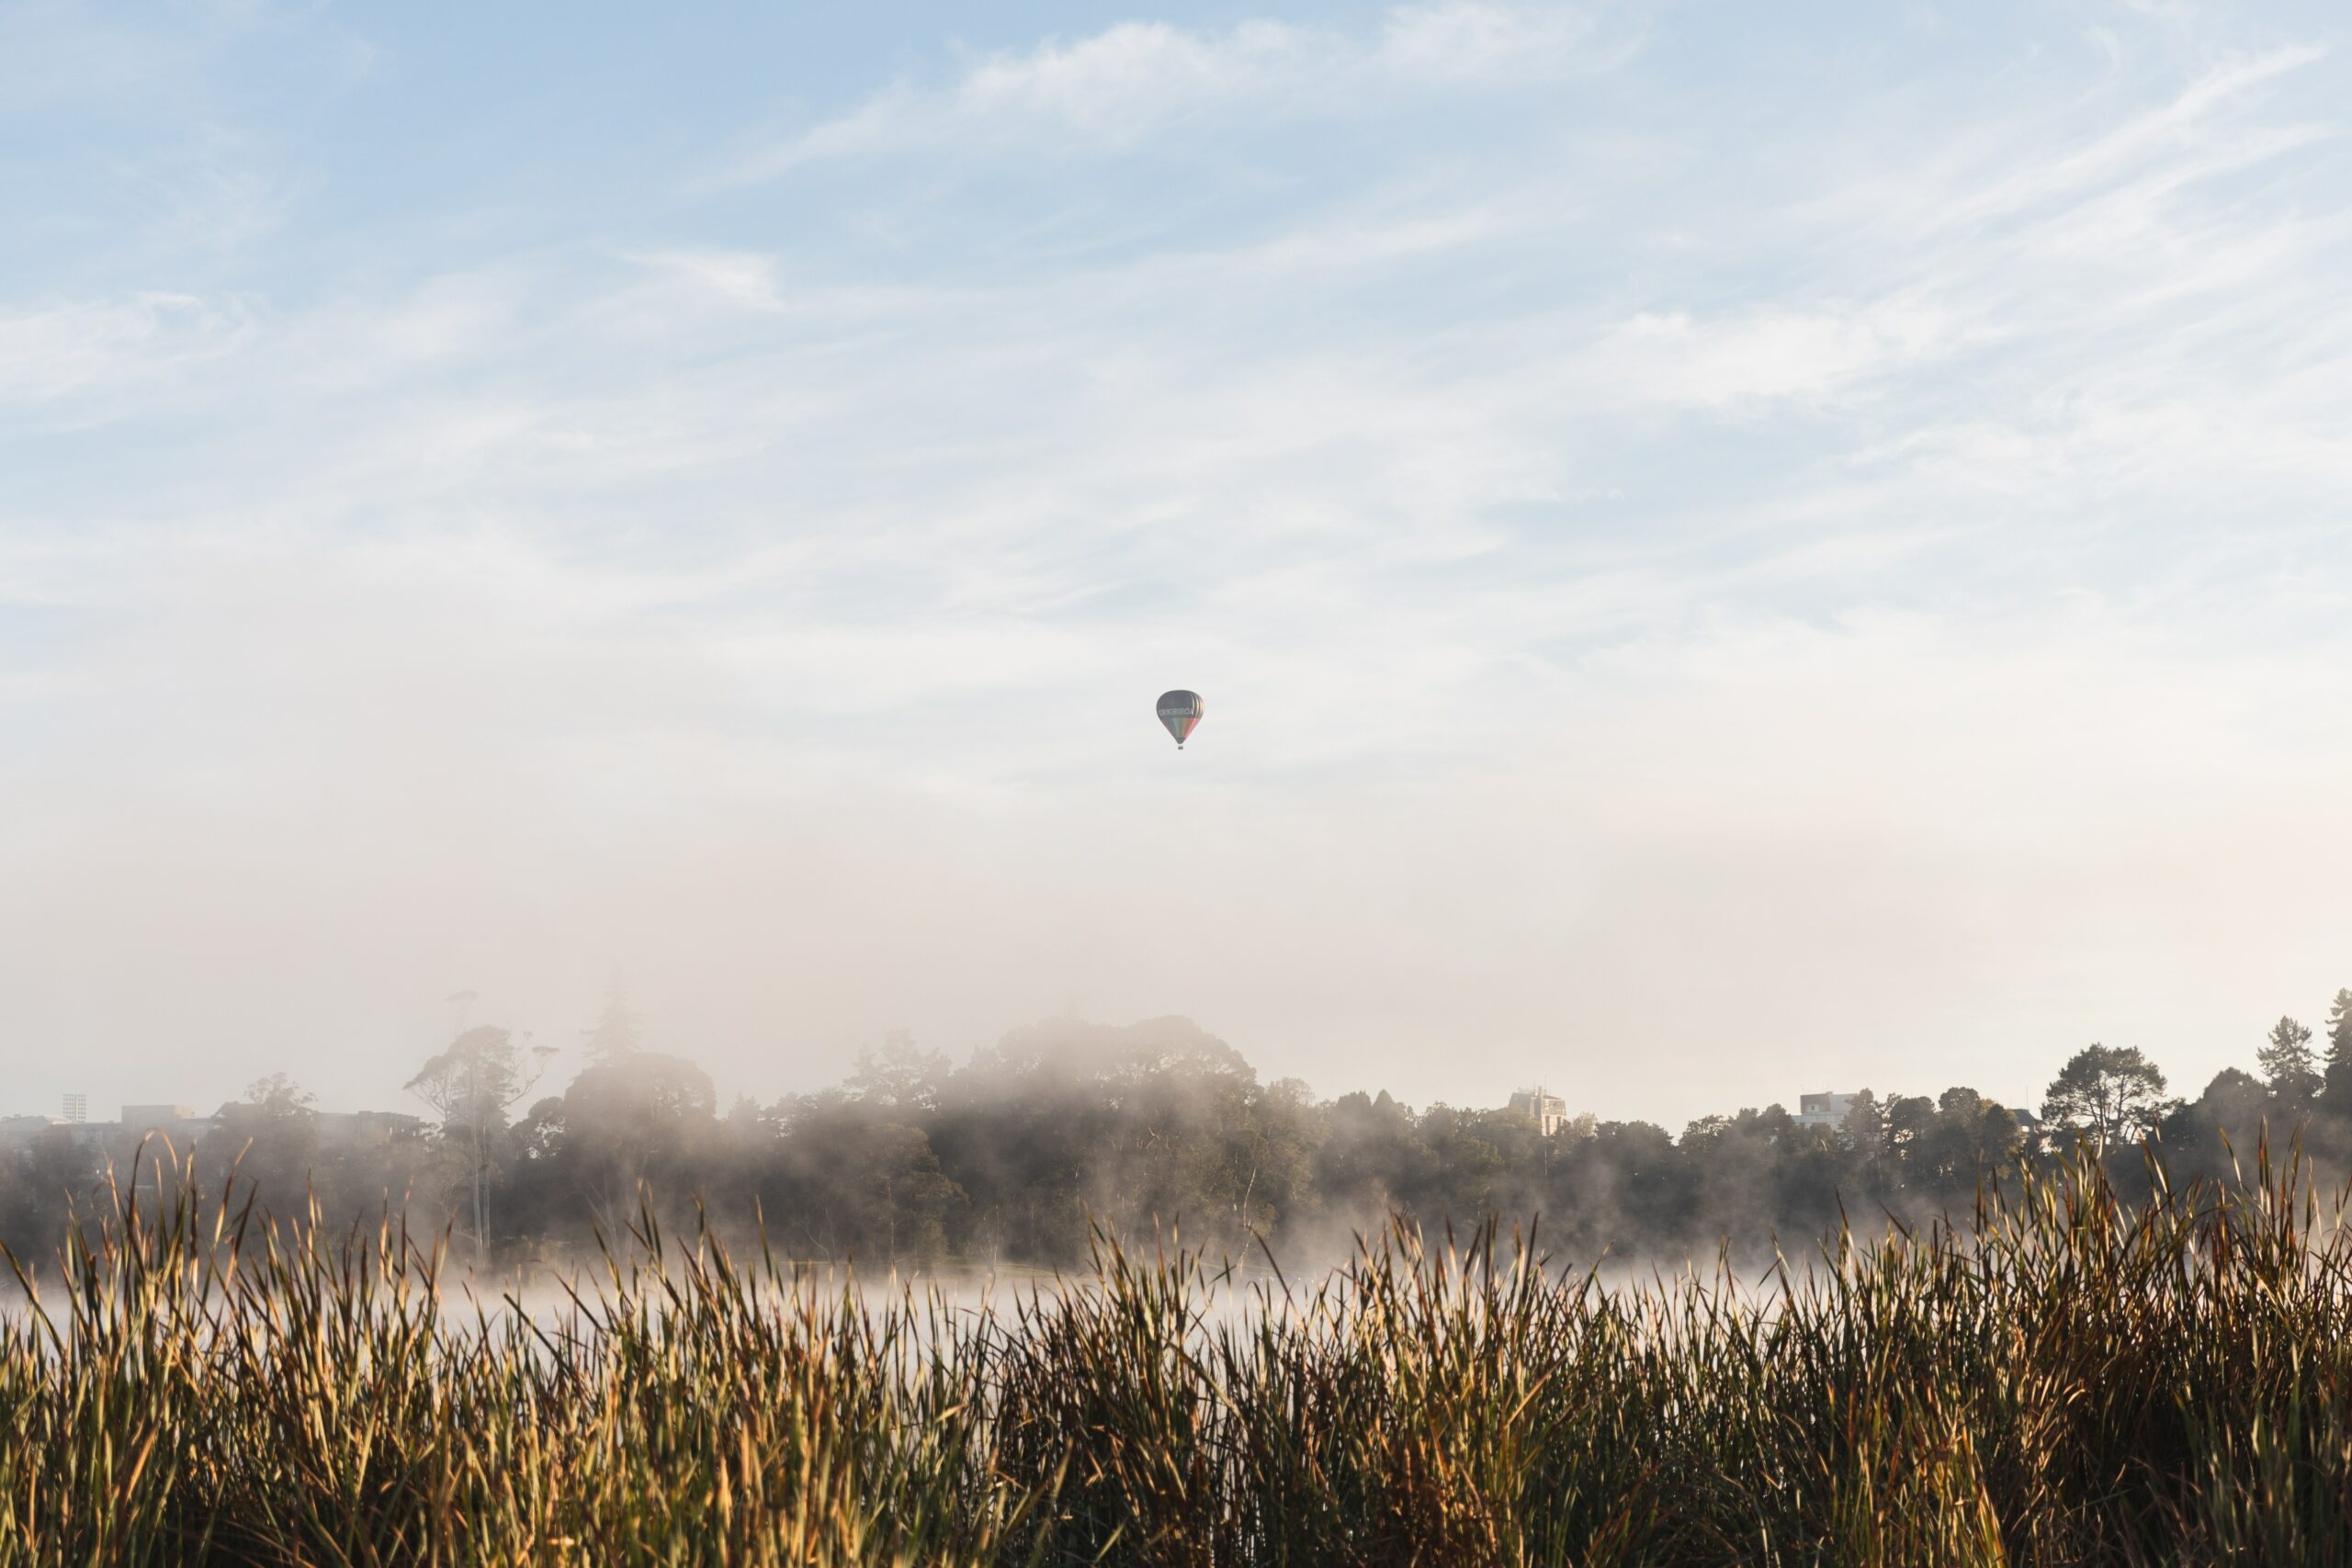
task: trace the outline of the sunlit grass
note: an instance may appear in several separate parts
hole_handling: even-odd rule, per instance
[[[1987,1203],[1972,1229],[1850,1241],[1744,1284],[1721,1269],[1609,1288],[1481,1234],[1457,1249],[1393,1234],[1326,1279],[1238,1278],[1179,1250],[1100,1245],[1091,1275],[990,1300],[820,1283],[786,1264],[645,1226],[551,1310],[468,1303],[436,1248],[391,1226],[335,1237],[184,1196],[148,1214],[126,1201],[75,1239],[0,1329],[0,1564],[718,1563],[2323,1563],[2352,1561],[2352,1298],[2343,1234],[2286,1170],[2126,1207],[2089,1166]]]

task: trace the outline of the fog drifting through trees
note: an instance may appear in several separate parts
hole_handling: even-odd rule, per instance
[[[1968,1213],[1980,1190],[2087,1145],[2126,1187],[2143,1182],[2149,1149],[2177,1177],[2231,1174],[2262,1139],[2300,1145],[2325,1180],[2352,1159],[2352,993],[2338,993],[2323,1035],[2284,1018],[2252,1058],[2263,1076],[2228,1068],[2193,1098],[2171,1096],[2162,1071],[2135,1049],[2092,1044],[2060,1065],[2039,1107],[2007,1108],[1962,1085],[1931,1096],[1862,1091],[1836,1122],[1804,1125],[1779,1104],[1704,1117],[1681,1129],[1574,1116],[1548,1134],[1523,1111],[1399,1103],[1384,1091],[1353,1090],[1321,1100],[1295,1078],[1262,1082],[1240,1052],[1181,1017],[1115,1027],[1062,1019],[1018,1028],[959,1065],[901,1036],[864,1054],[847,1080],[823,1092],[720,1107],[710,1077],[686,1057],[646,1048],[635,1020],[616,1003],[592,1039],[588,1065],[560,1089],[540,1080],[546,1059],[500,1027],[467,1029],[415,1073],[417,1117],[322,1118],[287,1076],[260,1081],[183,1144],[57,1125],[0,1145],[0,1240],[35,1269],[56,1249],[74,1212],[95,1213],[108,1177],[168,1186],[159,1162],[277,1216],[311,1213],[337,1227],[393,1212],[417,1229],[446,1232],[459,1260],[505,1269],[573,1263],[650,1218],[674,1228],[701,1222],[797,1260],[875,1271],[1065,1269],[1083,1262],[1097,1232],[1248,1260],[1328,1262],[1397,1220],[1434,1232],[1498,1221],[1573,1265],[1802,1252],[1844,1222],[1862,1230]]]

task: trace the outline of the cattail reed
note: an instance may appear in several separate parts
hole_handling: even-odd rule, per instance
[[[2127,1204],[2091,1162],[1985,1197],[1967,1224],[1839,1237],[1751,1279],[1722,1265],[1611,1282],[1484,1229],[1453,1243],[1397,1228],[1311,1281],[1098,1235],[1091,1269],[1052,1286],[983,1297],[839,1280],[642,1221],[548,1303],[475,1295],[436,1243],[390,1222],[354,1234],[267,1217],[177,1179],[90,1219],[42,1269],[17,1264],[24,1298],[0,1317],[0,1564],[949,1564],[2323,1563],[2352,1561],[2352,1288],[2344,1234],[2293,1160],[2230,1187],[2168,1187]]]

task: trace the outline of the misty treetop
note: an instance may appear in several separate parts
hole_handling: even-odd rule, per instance
[[[1525,1111],[1402,1104],[1382,1090],[1319,1100],[1298,1079],[1265,1081],[1232,1046],[1177,1016],[1118,1027],[1057,1019],[1015,1030],[960,1064],[894,1034],[835,1088],[721,1109],[711,1078],[687,1057],[645,1047],[636,1021],[616,1006],[591,1037],[588,1064],[557,1092],[541,1081],[548,1055],[497,1027],[470,1028],[422,1064],[409,1085],[425,1116],[324,1119],[285,1075],[263,1080],[213,1120],[192,1155],[199,1181],[227,1172],[270,1213],[317,1212],[337,1224],[402,1206],[411,1224],[449,1228],[463,1253],[507,1266],[558,1261],[620,1235],[646,1209],[680,1223],[699,1204],[712,1223],[791,1258],[907,1269],[1080,1264],[1096,1226],[1135,1240],[1161,1236],[1233,1257],[1329,1255],[1399,1215],[1430,1227],[1498,1219],[1531,1227],[1555,1255],[1589,1260],[1801,1245],[1841,1222],[1965,1212],[1982,1186],[2086,1146],[2131,1180],[2151,1133],[2177,1174],[2228,1174],[2233,1151],[2293,1134],[2331,1168],[2352,1149],[2352,990],[2336,995],[2324,1036],[2288,1018],[2248,1049],[2258,1073],[2226,1068],[2194,1100],[2168,1098],[2165,1076],[2136,1048],[2090,1044],[2059,1066],[2034,1119],[1962,1086],[1932,1097],[1859,1092],[1835,1124],[1805,1124],[1778,1105],[1699,1118],[1677,1134],[1649,1122],[1572,1119],[1547,1136]],[[0,1238],[25,1259],[53,1251],[73,1202],[87,1211],[107,1163],[127,1167],[133,1140],[54,1127],[0,1146]]]

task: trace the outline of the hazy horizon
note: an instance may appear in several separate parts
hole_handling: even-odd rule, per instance
[[[0,0],[0,1113],[220,1098],[284,1070],[335,1108],[384,1107],[469,1010],[577,1055],[617,976],[658,1048],[760,1100],[832,1082],[892,1030],[957,1056],[1040,1016],[1192,1017],[1272,1077],[1484,1106],[1540,1077],[1578,1111],[1664,1122],[1826,1089],[1933,1093],[1953,1083],[2025,1105],[2082,1044],[2140,1045],[2186,1094],[2352,982],[2352,146],[2343,18],[2318,5],[1815,6],[1771,16],[1666,5],[887,6],[810,18],[732,7],[640,21],[554,6],[351,8],[206,0],[168,10]],[[1206,718],[1181,756],[1151,713],[1164,688],[1202,693]]]

